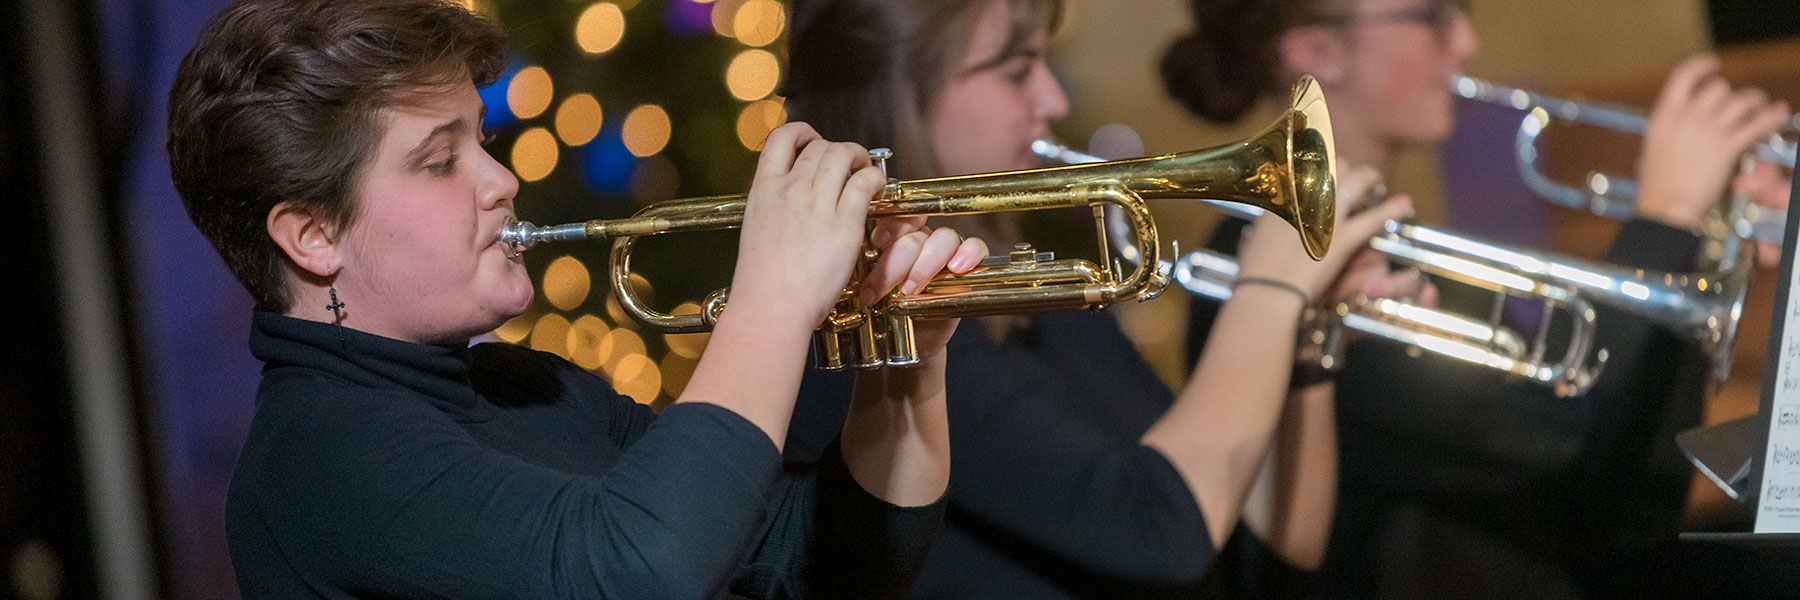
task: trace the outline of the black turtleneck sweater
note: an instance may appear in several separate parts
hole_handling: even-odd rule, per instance
[[[659,414],[615,392],[608,383],[557,357],[510,345],[442,346],[403,343],[325,324],[258,312],[253,321],[251,352],[266,365],[249,438],[238,462],[228,496],[227,531],[240,586],[246,598],[280,597],[609,598],[702,598],[734,593],[768,597],[905,595],[941,518],[942,503],[918,509],[899,508],[868,495],[853,481],[833,447],[816,474],[783,473],[778,450],[753,424],[714,404],[678,403]]]

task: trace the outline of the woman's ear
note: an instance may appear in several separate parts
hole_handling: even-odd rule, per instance
[[[327,224],[293,201],[284,201],[272,208],[268,216],[266,225],[271,238],[300,269],[320,277],[329,277],[337,272],[340,266],[339,248],[332,231],[328,230]]]
[[[1344,75],[1343,64],[1346,59],[1343,41],[1334,29],[1322,26],[1302,26],[1288,29],[1279,36],[1278,47],[1282,64],[1296,75],[1302,73],[1311,74],[1323,84],[1334,84],[1340,82]]]

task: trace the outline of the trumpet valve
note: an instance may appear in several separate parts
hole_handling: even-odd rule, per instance
[[[1038,255],[1031,243],[1025,242],[1020,242],[1015,244],[1013,249],[1009,254],[1009,263],[1016,266],[1030,266],[1035,264],[1038,259]]]
[[[876,322],[872,319],[866,319],[854,329],[857,345],[857,356],[853,365],[859,369],[872,369],[881,367],[885,364],[881,344],[880,336],[876,329]]]
[[[893,155],[893,151],[888,148],[876,148],[869,150],[868,154],[872,164],[880,169],[885,177],[889,176],[889,170],[887,166],[887,162]]]
[[[887,334],[890,350],[885,360],[886,365],[892,367],[901,367],[914,365],[920,362],[917,350],[912,318],[906,315],[888,315],[887,320],[889,325]]]
[[[826,329],[821,329],[814,332],[813,346],[816,368],[827,371],[842,371],[846,366],[843,355],[843,350],[839,333]]]

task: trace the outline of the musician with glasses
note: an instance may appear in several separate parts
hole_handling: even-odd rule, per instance
[[[1582,398],[1560,399],[1547,386],[1507,380],[1496,372],[1432,355],[1412,359],[1396,344],[1378,341],[1351,344],[1345,370],[1337,377],[1337,428],[1299,446],[1301,457],[1339,456],[1336,517],[1319,584],[1327,597],[1563,597],[1654,594],[1655,548],[1674,539],[1689,476],[1673,445],[1673,432],[1698,423],[1709,367],[1694,344],[1639,317],[1601,307],[1596,345],[1610,350],[1610,360],[1593,390]],[[1453,102],[1446,82],[1479,49],[1466,2],[1446,0],[1192,0],[1196,30],[1173,43],[1160,66],[1170,94],[1203,119],[1234,122],[1259,100],[1277,95],[1285,79],[1301,72],[1316,75],[1330,100],[1340,164],[1385,168],[1402,146],[1441,142],[1451,131]],[[1674,272],[1693,271],[1702,240],[1689,231],[1729,187],[1756,194],[1766,203],[1785,204],[1785,182],[1768,166],[1734,183],[1737,158],[1784,119],[1789,109],[1756,90],[1735,90],[1716,76],[1717,60],[1700,57],[1674,69],[1653,111],[1642,155],[1639,218],[1624,225],[1606,260],[1629,267]],[[1196,299],[1191,346],[1204,348],[1213,304]],[[1485,306],[1489,296],[1466,298],[1445,287],[1443,304]],[[1222,249],[1234,245],[1235,231],[1227,226],[1217,242]],[[1331,469],[1316,469],[1308,477],[1331,478]],[[1301,567],[1312,557],[1286,556]],[[1385,260],[1371,253],[1353,262]]]
[[[174,180],[191,218],[256,300],[249,348],[266,365],[250,433],[228,491],[227,534],[244,597],[715,598],[729,590],[756,597],[894,597],[906,594],[941,519],[948,464],[942,351],[954,321],[919,323],[922,365],[863,378],[842,435],[816,473],[783,473],[780,457],[811,331],[838,298],[863,243],[867,208],[885,180],[860,145],[827,142],[804,124],[785,125],[769,135],[749,194],[732,295],[686,393],[659,414],[617,393],[609,383],[558,357],[512,345],[468,343],[525,310],[534,292],[522,262],[497,236],[513,210],[518,181],[481,146],[484,108],[476,89],[493,81],[508,60],[502,30],[460,4],[435,0],[241,0],[214,16],[180,66],[171,94],[169,156]],[[920,285],[947,267],[967,273],[987,251],[981,242],[899,221],[878,228],[885,253],[867,281],[872,292]]]
[[[1165,387],[1107,312],[965,319],[953,340],[947,380],[953,465],[945,526],[921,576],[919,597],[1016,597],[1021,598],[1189,596],[1226,580],[1204,581],[1221,546],[1240,529],[1240,515],[1273,513],[1245,504],[1253,483],[1277,477],[1262,469],[1271,440],[1292,427],[1288,379],[1300,312],[1336,281],[1349,250],[1365,244],[1383,221],[1404,216],[1411,207],[1404,197],[1373,205],[1361,217],[1346,217],[1373,182],[1371,172],[1341,171],[1336,237],[1323,263],[1308,259],[1289,225],[1269,216],[1244,254],[1236,294],[1212,334],[1216,351],[1200,360],[1197,374],[1177,393]],[[802,0],[795,2],[786,95],[790,116],[812,123],[826,136],[894,148],[893,170],[902,180],[1037,166],[1031,146],[1069,106],[1045,61],[1046,40],[1061,8],[1056,0]],[[791,432],[788,456],[803,461],[841,422],[842,382],[812,374]],[[1002,213],[948,222],[1002,245],[1028,240],[1016,215]],[[1388,285],[1384,264],[1380,273],[1359,273],[1355,284]]]

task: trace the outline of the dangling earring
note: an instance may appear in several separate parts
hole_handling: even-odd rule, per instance
[[[334,313],[338,334],[341,346],[347,347],[347,342],[343,333],[341,311],[346,305],[339,300],[335,290],[335,283],[328,284],[331,301],[326,307]]]

